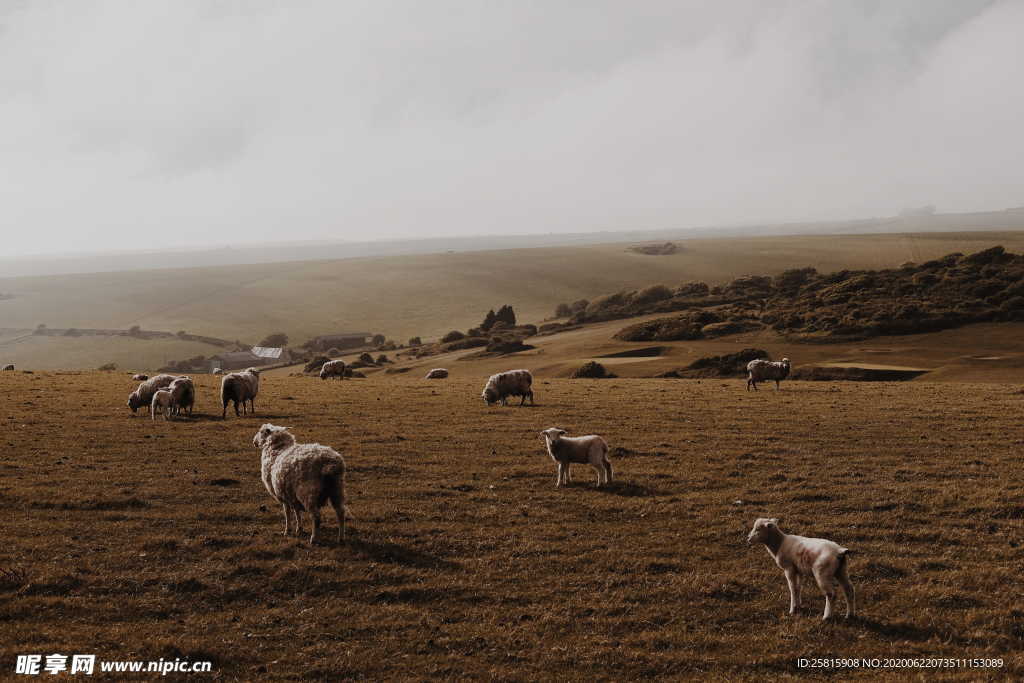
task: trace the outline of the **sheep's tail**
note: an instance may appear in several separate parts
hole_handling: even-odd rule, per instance
[[[849,555],[855,552],[851,550],[846,548],[844,548],[839,551],[838,555],[839,569],[841,570],[846,568],[848,556]]]

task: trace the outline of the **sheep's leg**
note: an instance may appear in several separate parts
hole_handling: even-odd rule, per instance
[[[776,379],[776,386],[777,392],[780,388],[780,384],[779,380]]]
[[[345,512],[341,492],[336,489],[331,491],[329,499],[335,511],[338,521],[339,527],[337,540],[339,544],[343,544],[345,540],[346,525],[345,524]]]
[[[599,488],[604,484],[603,477],[603,465],[600,463],[591,463],[592,468],[594,469],[597,475],[597,487]]]
[[[285,526],[284,535],[288,536],[291,531],[291,516],[289,507],[287,503],[282,502],[283,513],[285,518]]]
[[[606,457],[603,462],[603,466],[605,471],[605,483],[608,484],[612,482],[613,476],[613,471],[612,466],[609,460]]]
[[[556,488],[562,486],[565,474],[564,470],[565,468],[565,464],[559,462],[557,466]]]
[[[307,506],[312,520],[312,533],[310,539],[310,544],[316,544],[319,540],[319,532],[321,524],[321,515],[319,506],[317,505],[317,501],[313,501],[311,506]]]
[[[794,616],[800,607],[801,599],[800,591],[801,591],[800,579],[799,575],[794,568],[785,570],[785,575],[790,594],[790,607],[789,614]]]
[[[301,537],[303,535],[302,524],[302,511],[298,508],[293,506],[292,511],[295,517],[295,531],[296,535]]]
[[[855,589],[850,581],[844,564],[837,574],[838,581],[843,592],[847,608],[845,617],[849,618],[855,614]]]
[[[822,570],[815,570],[815,578],[826,599],[825,607],[823,616],[823,620],[827,620],[833,617],[833,609],[835,598],[835,584],[832,576],[825,575]]]

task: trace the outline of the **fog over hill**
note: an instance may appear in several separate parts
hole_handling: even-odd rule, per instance
[[[460,236],[368,241],[306,241],[227,245],[199,249],[106,252],[0,259],[0,277],[65,274],[249,264],[476,251],[518,248],[551,247],[712,237],[848,234],[864,234],[1024,230],[1024,207],[1000,211],[939,214],[911,210],[894,217],[839,221],[726,226],[549,234]]]

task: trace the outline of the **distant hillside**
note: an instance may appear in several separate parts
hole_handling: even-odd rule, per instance
[[[296,345],[315,335],[369,329],[402,343],[414,336],[435,340],[452,329],[465,330],[480,323],[483,312],[504,304],[512,304],[521,323],[542,323],[553,316],[558,302],[573,302],[624,289],[637,290],[658,282],[675,286],[688,281],[703,281],[714,287],[752,273],[774,276],[793,268],[813,267],[819,272],[894,268],[904,261],[924,262],[952,252],[972,253],[1000,243],[1013,252],[1024,252],[1024,232],[992,233],[967,232],[891,235],[805,236],[673,240],[681,249],[670,255],[651,256],[635,253],[622,244],[413,255],[372,258],[0,279],[0,291],[14,297],[0,302],[0,326],[32,330],[42,323],[55,328],[132,328],[178,331],[224,339],[258,340],[271,333],[284,332]],[[64,357],[48,355],[57,349],[71,349],[73,338],[44,349],[35,342],[8,344],[0,337],[0,360],[24,365],[45,358],[48,367],[94,367],[119,360],[111,354],[132,351],[133,366],[153,342],[133,340],[109,348],[83,340],[90,352],[67,352]],[[165,364],[167,349],[149,355],[151,368]],[[168,357],[183,358],[209,351],[182,348]]]

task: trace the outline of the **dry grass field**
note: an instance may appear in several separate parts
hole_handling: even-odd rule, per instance
[[[130,415],[123,402],[133,383],[122,373],[0,373],[0,413],[6,445],[0,460],[4,539],[0,552],[0,639],[7,676],[16,653],[93,652],[107,659],[212,658],[217,679],[391,679],[620,680],[650,677],[750,680],[815,675],[795,668],[798,656],[1003,658],[1006,666],[997,673],[963,669],[938,672],[843,671],[843,678],[1024,678],[1024,575],[1024,478],[1021,473],[1024,395],[1015,385],[992,383],[787,383],[782,391],[745,392],[741,380],[537,380],[537,407],[487,408],[478,397],[483,378],[468,375],[432,383],[407,375],[338,382],[283,376],[266,377],[254,417],[219,419],[214,377],[200,377],[196,416],[171,423]],[[348,545],[309,547],[306,540],[281,536],[282,517],[261,485],[252,435],[266,421],[293,427],[299,440],[331,444],[346,456],[352,520]],[[848,622],[821,623],[822,597],[806,585],[804,614],[789,618],[786,584],[764,549],[744,543],[750,524],[758,516],[777,516],[786,531],[829,537],[854,549],[849,571],[859,592],[861,616]],[[576,466],[573,486],[559,490],[538,431],[552,425],[607,437],[617,480],[608,490],[595,490],[591,472]]]
[[[255,343],[269,333],[284,331],[298,344],[316,334],[350,330],[379,332],[401,342],[416,334],[426,339],[478,324],[486,311],[506,303],[513,305],[521,322],[538,322],[550,316],[558,303],[659,283],[674,285],[694,280],[718,283],[749,274],[775,274],[789,268],[812,266],[823,272],[845,269],[893,267],[907,260],[918,262],[956,252],[971,253],[1000,243],[1012,252],[1024,252],[1024,231],[870,235],[806,236],[679,240],[680,252],[666,256],[646,256],[630,251],[627,244],[501,250],[269,264],[13,278],[0,278],[0,290],[15,297],[0,302],[0,326],[33,329],[41,322],[53,328],[126,328],[137,324],[146,329],[189,332]],[[112,361],[125,368],[130,360],[123,349],[91,345],[83,339],[81,350],[62,368],[94,368]],[[0,342],[0,362],[12,362],[27,368],[49,368],[47,351],[35,344],[9,345]],[[162,350],[154,346],[146,367],[155,368],[164,360]],[[197,352],[209,355],[217,350],[208,348]]]

